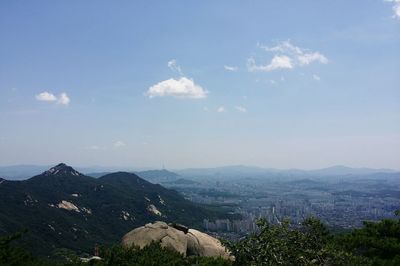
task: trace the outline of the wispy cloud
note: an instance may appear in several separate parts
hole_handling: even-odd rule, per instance
[[[255,58],[249,58],[247,62],[247,67],[250,72],[261,71],[261,72],[266,71],[268,72],[271,71],[279,69],[292,69],[293,67],[292,59],[285,55],[279,56],[280,55],[275,55],[272,59],[270,63],[266,65],[257,65],[254,59]]]
[[[394,15],[394,17],[400,19],[400,1],[397,1],[393,7]]]
[[[168,61],[167,66],[173,71],[179,73],[182,77],[183,75],[183,73],[181,68],[178,64],[176,59],[171,59],[173,60]]]
[[[226,110],[224,106],[221,106],[217,108],[217,112],[220,113],[226,112]]]
[[[91,145],[93,146],[89,146],[88,149],[95,150],[99,150],[100,148],[100,147],[96,145]]]
[[[393,18],[395,18],[400,19],[400,0],[385,0],[385,2],[389,2],[393,3],[392,9],[394,14],[393,13]]]
[[[158,83],[150,87],[146,93],[149,98],[158,97],[164,97],[169,96],[179,98],[184,98],[199,99],[207,97],[208,91],[204,89],[199,85],[195,84],[193,80],[185,77],[182,77],[177,80],[172,78]]]
[[[237,72],[239,68],[236,66],[234,66],[224,65],[224,69],[228,71],[235,72]]]
[[[302,66],[308,65],[314,62],[318,62],[323,64],[327,64],[328,63],[328,59],[325,56],[318,52],[314,52],[312,53],[307,53],[299,55],[297,57],[299,65]]]
[[[66,93],[64,92],[59,95],[59,97],[57,97],[52,93],[45,91],[35,95],[36,100],[40,101],[51,102],[57,102],[57,104],[63,105],[67,105],[70,103],[70,99]]]
[[[280,69],[292,69],[296,67],[301,67],[306,66],[312,63],[319,63],[326,64],[329,62],[326,56],[321,53],[317,51],[311,51],[294,45],[289,41],[284,41],[275,46],[271,47],[259,44],[258,43],[258,47],[269,53],[274,53],[273,57],[269,63],[264,65],[257,65],[254,58],[252,57],[247,60],[247,67],[248,71],[252,72],[259,71],[263,72],[263,71],[267,72]]]
[[[126,146],[126,145],[123,141],[119,140],[115,141],[113,145],[115,149],[116,148],[120,148]]]
[[[66,93],[61,93],[59,97],[57,103],[58,101],[58,104],[64,105],[68,105],[70,103],[70,99]]]
[[[235,106],[235,109],[240,112],[244,113],[248,111],[247,110],[245,107],[241,106]]]
[[[320,81],[321,79],[318,75],[314,74],[313,75],[313,79],[317,81]]]

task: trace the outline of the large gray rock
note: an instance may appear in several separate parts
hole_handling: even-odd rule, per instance
[[[206,234],[194,229],[189,229],[184,226],[176,224],[171,224],[169,225],[159,221],[152,224],[147,224],[144,226],[136,228],[125,235],[122,240],[123,246],[129,247],[133,245],[138,246],[142,248],[152,243],[153,242],[160,243],[160,245],[177,251],[185,256],[192,256],[221,257],[232,260],[233,258],[219,240]]]
[[[125,246],[130,246],[134,245],[142,248],[152,243],[153,242],[162,244],[161,246],[170,248],[176,250],[182,254],[186,254],[187,244],[187,240],[185,234],[181,231],[169,226],[163,222],[157,222],[153,224],[147,224],[144,226],[135,229],[131,231],[124,236],[121,243]]]
[[[195,254],[200,256],[211,257],[222,257],[226,259],[230,259],[232,257],[229,253],[219,240],[206,234],[194,229],[189,229],[187,236],[188,240],[188,248],[187,252],[190,254]]]

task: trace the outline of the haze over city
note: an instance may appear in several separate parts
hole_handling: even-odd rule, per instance
[[[118,5],[109,5],[104,1],[38,1],[4,1],[0,5],[0,165],[30,164],[49,165],[64,162],[76,166],[105,166],[170,168],[207,167],[230,165],[251,165],[264,167],[313,169],[337,165],[360,167],[400,169],[400,7],[398,1],[344,1],[292,1],[289,6],[286,1],[253,1],[247,5],[240,5],[241,1],[203,2],[169,1],[160,3],[123,1]]]

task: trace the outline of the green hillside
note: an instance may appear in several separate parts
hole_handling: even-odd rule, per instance
[[[106,245],[118,243],[123,235],[134,228],[149,222],[159,220],[183,223],[198,228],[204,218],[222,217],[226,214],[187,201],[175,191],[152,184],[131,173],[120,172],[107,175],[97,179],[83,175],[63,163],[41,174],[24,181],[3,181],[0,185],[0,235],[9,234],[27,229],[28,232],[20,243],[35,254],[46,255],[53,255],[60,251],[70,250],[78,254],[85,253],[91,253],[95,244]]]

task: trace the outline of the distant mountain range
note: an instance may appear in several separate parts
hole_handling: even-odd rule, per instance
[[[8,234],[28,229],[28,232],[24,238],[24,244],[35,253],[48,256],[64,250],[72,250],[79,253],[91,252],[95,244],[111,244],[119,242],[122,236],[127,232],[138,226],[158,220],[182,223],[199,228],[204,218],[213,219],[219,217],[226,217],[226,213],[187,201],[177,192],[149,182],[132,173],[124,172],[119,172],[107,174],[98,178],[89,177],[64,164],[60,164],[42,173],[24,181],[11,181],[0,179],[0,235]]]
[[[283,169],[265,168],[239,165],[237,166],[227,166],[211,168],[199,168],[179,169],[171,171],[165,170],[153,170],[139,171],[128,168],[118,170],[134,173],[147,180],[153,183],[160,183],[173,182],[183,177],[259,177],[287,176],[298,177],[314,177],[367,175],[379,173],[392,173],[400,171],[389,169],[357,168],[342,166],[335,166],[313,170],[289,169]],[[49,166],[27,165],[16,165],[12,166],[0,166],[0,178],[11,180],[24,180],[32,176],[40,173],[49,168]],[[75,169],[92,177],[99,177],[112,172],[119,171],[114,167],[84,167]]]
[[[389,169],[354,168],[343,166],[334,166],[327,168],[312,170],[290,169],[283,169],[265,168],[246,166],[224,166],[226,167],[206,168],[196,168],[177,170],[174,172],[184,177],[205,177],[209,178],[216,177],[232,178],[249,177],[296,177],[300,178],[305,177],[323,177],[346,176],[369,175],[379,173],[393,173],[397,171]]]

